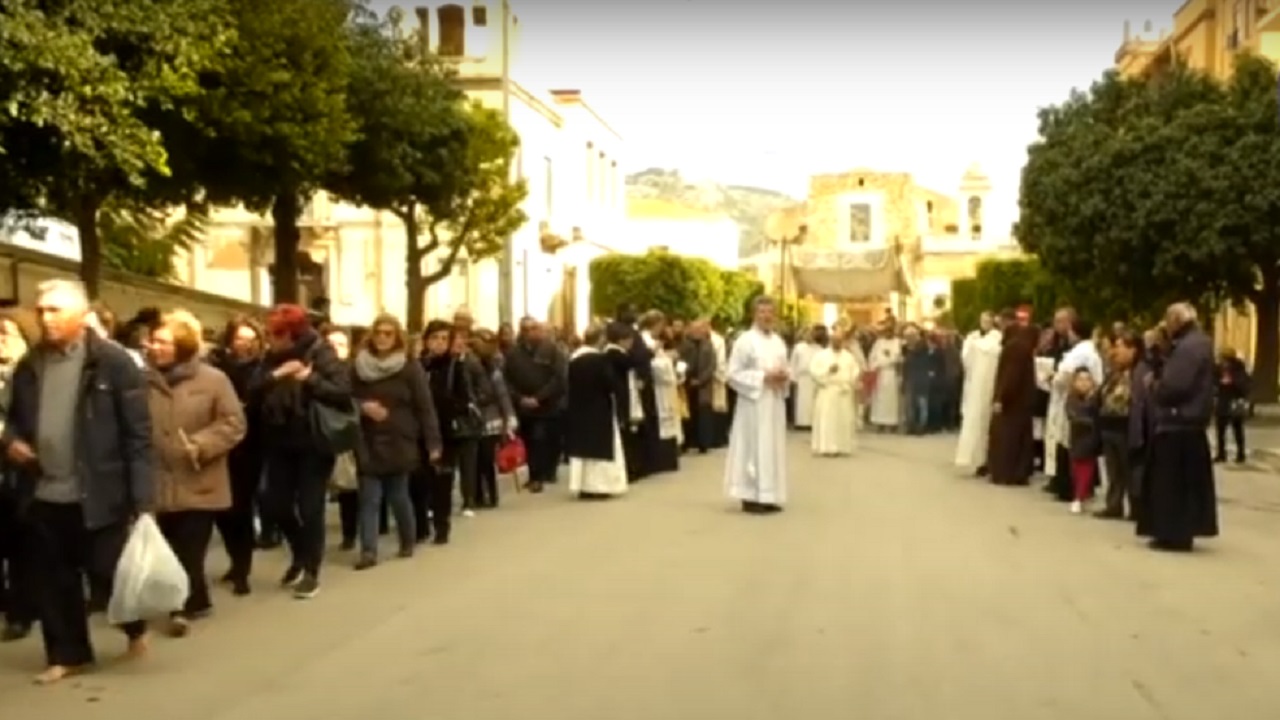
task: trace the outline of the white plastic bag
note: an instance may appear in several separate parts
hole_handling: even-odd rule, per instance
[[[151,515],[143,515],[134,524],[115,571],[113,591],[107,609],[108,622],[115,625],[165,616],[182,608],[190,592],[189,578]]]

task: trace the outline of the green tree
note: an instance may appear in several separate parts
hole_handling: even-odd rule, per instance
[[[1040,139],[1031,146],[1022,182],[1019,239],[1055,278],[1068,280],[1076,295],[1119,316],[1155,316],[1170,300],[1185,299],[1213,308],[1223,299],[1255,303],[1258,338],[1254,384],[1256,400],[1275,400],[1280,350],[1280,178],[1280,150],[1275,89],[1276,68],[1262,58],[1242,54],[1232,78],[1225,83],[1182,65],[1159,77],[1127,80],[1108,73],[1086,93],[1077,93],[1064,104],[1041,111]]]
[[[200,93],[199,77],[216,66],[234,36],[225,0],[60,0],[0,0],[0,121],[0,204],[34,210],[71,221],[79,231],[82,255],[81,274],[91,296],[98,293],[104,249],[97,229],[102,208],[117,199],[146,203],[149,177],[170,174],[169,156],[149,117],[154,113]]]
[[[362,24],[352,28],[353,65],[346,90],[359,135],[349,150],[350,161],[342,171],[332,176],[326,185],[338,195],[359,204],[393,213],[404,224],[406,237],[406,315],[411,330],[422,328],[425,293],[430,286],[450,275],[460,255],[474,261],[495,256],[503,251],[506,237],[524,225],[528,218],[520,207],[527,194],[524,182],[511,179],[519,138],[498,113],[471,102],[453,86],[444,66],[399,37],[397,16],[386,24]]]
[[[118,203],[102,208],[98,218],[98,231],[103,247],[103,260],[105,267],[161,280],[176,280],[175,262],[180,252],[189,251],[202,242],[208,227],[208,215],[202,208],[191,207],[180,218],[173,220],[169,211],[143,207],[131,207]]]
[[[221,66],[203,77],[203,92],[166,119],[165,135],[174,163],[178,193],[198,190],[197,198],[216,204],[241,203],[254,212],[270,211],[274,228],[275,262],[273,280],[275,302],[293,302],[299,299],[298,255],[301,239],[299,220],[307,204],[322,182],[345,165],[347,147],[357,139],[357,125],[349,109],[346,91],[352,67],[352,24],[371,21],[360,0],[227,0],[239,34]]]
[[[722,289],[722,300],[712,319],[719,328],[739,327],[746,319],[747,306],[750,301],[764,292],[763,284],[751,275],[739,270],[721,270],[720,271]]]

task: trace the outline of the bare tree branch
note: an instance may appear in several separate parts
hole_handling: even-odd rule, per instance
[[[465,243],[457,242],[450,247],[449,251],[442,260],[440,266],[436,269],[424,276],[424,287],[429,287],[439,281],[449,276],[452,272],[457,259]]]

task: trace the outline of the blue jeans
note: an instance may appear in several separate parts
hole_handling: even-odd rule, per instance
[[[910,407],[911,420],[910,427],[912,432],[920,434],[928,432],[930,419],[930,396],[926,393],[914,393],[910,396],[911,402],[911,409]]]
[[[394,517],[401,548],[413,548],[417,530],[415,525],[414,512],[409,492],[409,478],[406,473],[380,476],[362,475],[359,479],[359,535],[362,555],[377,557],[380,517],[384,496]]]

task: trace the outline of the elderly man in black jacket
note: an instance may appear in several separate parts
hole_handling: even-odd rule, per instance
[[[684,450],[695,449],[701,454],[707,453],[713,441],[714,429],[714,415],[712,407],[713,383],[717,367],[717,360],[710,334],[710,322],[701,318],[688,326],[680,353],[681,359],[687,366],[685,373],[685,385],[689,416],[684,422]]]
[[[17,495],[28,530],[27,540],[46,656],[46,670],[36,678],[41,683],[55,682],[95,661],[85,609],[83,576],[104,592],[110,586],[134,518],[151,510],[153,495],[150,461],[151,431],[145,383],[138,366],[123,348],[87,330],[86,321],[90,308],[84,287],[72,281],[50,280],[39,287],[37,306],[44,342],[27,354],[14,370],[8,418],[1,439],[7,460],[19,475]],[[146,650],[146,625],[138,621],[123,626],[133,656]]]
[[[1154,549],[1174,551],[1190,551],[1195,537],[1215,537],[1218,533],[1215,480],[1207,430],[1213,415],[1214,357],[1211,339],[1198,328],[1195,309],[1187,302],[1170,305],[1165,320],[1171,339],[1171,347],[1158,374],[1151,378],[1151,399],[1154,423],[1145,478],[1140,499],[1137,534],[1149,538]]]
[[[529,490],[540,493],[544,484],[556,482],[562,447],[560,422],[567,383],[567,359],[555,344],[546,337],[544,324],[526,316],[521,322],[520,333],[515,344],[505,356],[503,371],[518,420],[518,431],[528,452]]]

